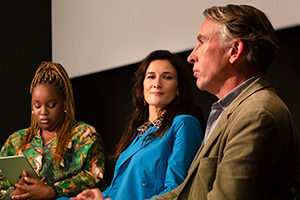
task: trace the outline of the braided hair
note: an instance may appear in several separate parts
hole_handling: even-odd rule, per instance
[[[33,79],[31,83],[30,90],[30,94],[32,95],[34,88],[39,85],[43,84],[50,84],[59,91],[62,96],[64,101],[65,109],[63,121],[59,126],[57,130],[57,137],[56,150],[55,154],[59,156],[54,158],[58,161],[60,156],[63,157],[68,145],[68,141],[72,134],[72,126],[75,121],[75,106],[74,102],[72,85],[67,73],[63,67],[63,66],[57,63],[51,62],[42,62],[37,70]],[[18,148],[17,153],[23,150],[26,146],[32,139],[39,128],[37,121],[31,116],[31,124],[26,133],[25,137]]]

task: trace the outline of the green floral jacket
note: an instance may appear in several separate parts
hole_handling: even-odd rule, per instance
[[[56,137],[44,145],[39,129],[35,136],[29,144],[24,149],[22,153],[28,160],[40,178],[45,177],[46,184],[53,186],[57,193],[58,197],[64,196],[66,197],[75,196],[86,188],[98,187],[104,191],[106,184],[104,180],[105,160],[104,148],[102,140],[100,136],[97,132],[94,127],[82,122],[76,122],[73,126],[72,130],[73,134],[69,140],[68,146],[64,158],[60,160],[59,167],[55,166],[54,162]],[[3,146],[0,153],[0,157],[15,155],[17,149],[25,135],[27,129],[22,129],[12,134],[7,140]],[[0,199],[8,199],[13,188],[0,169]]]

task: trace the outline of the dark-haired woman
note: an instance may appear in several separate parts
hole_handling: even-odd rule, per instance
[[[72,87],[69,77],[63,67],[59,64],[51,62],[43,62],[37,70],[31,84],[30,92],[32,97],[31,104],[32,111],[31,124],[29,128],[20,130],[12,134],[7,140],[1,149],[0,156],[24,155],[32,166],[41,180],[29,178],[25,172],[19,182],[15,185],[11,185],[5,177],[5,174],[0,173],[0,199],[54,199],[61,196],[74,196],[85,189],[94,187],[105,188],[105,182],[103,181],[104,165],[105,160],[101,137],[97,132],[94,127],[82,122],[76,122],[75,117],[75,110]]]
[[[200,124],[196,118],[192,116],[194,107],[193,99],[191,89],[186,76],[184,63],[179,56],[163,50],[159,50],[151,53],[147,56],[141,64],[136,73],[136,82],[132,90],[135,109],[132,115],[131,120],[120,141],[117,146],[114,157],[117,161],[115,168],[114,175],[111,184],[103,193],[104,198],[109,198],[113,200],[139,200],[152,198],[175,188],[184,181],[191,163],[202,141],[202,134]],[[100,192],[98,189],[85,191],[77,196],[77,199],[84,199],[88,197],[96,199],[100,194],[94,195],[93,192]]]

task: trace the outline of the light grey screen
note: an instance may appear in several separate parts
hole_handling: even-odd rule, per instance
[[[257,7],[267,14],[276,29],[280,29],[295,26],[300,24],[300,0],[286,0],[288,1],[276,0],[269,1],[255,0],[244,1],[206,0],[52,0],[52,31],[53,53],[53,61],[61,63],[66,69],[71,77],[75,77],[110,69],[138,62],[144,58],[150,52],[157,49],[167,49],[175,53],[189,50],[193,48],[196,43],[196,36],[199,28],[204,19],[202,13],[205,8],[215,5],[225,5],[231,3],[252,5]]]

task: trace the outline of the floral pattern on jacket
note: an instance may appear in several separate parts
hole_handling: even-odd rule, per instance
[[[55,155],[55,150],[57,139],[55,137],[44,146],[40,131],[41,130],[37,130],[35,135],[30,143],[27,144],[21,153],[27,158],[29,162],[40,178],[45,177],[45,182],[55,188],[58,196],[75,196],[86,188],[98,187],[103,190],[106,186],[106,182],[104,181],[105,159],[104,148],[102,140],[100,136],[97,132],[94,127],[82,122],[76,122],[73,126],[72,130],[73,134],[69,139],[67,150],[64,157],[60,159],[58,168],[54,162]],[[0,157],[15,155],[18,147],[25,136],[27,129],[22,129],[12,134],[7,140],[3,146],[0,153]],[[13,188],[0,169],[0,199],[6,199],[12,190]]]

